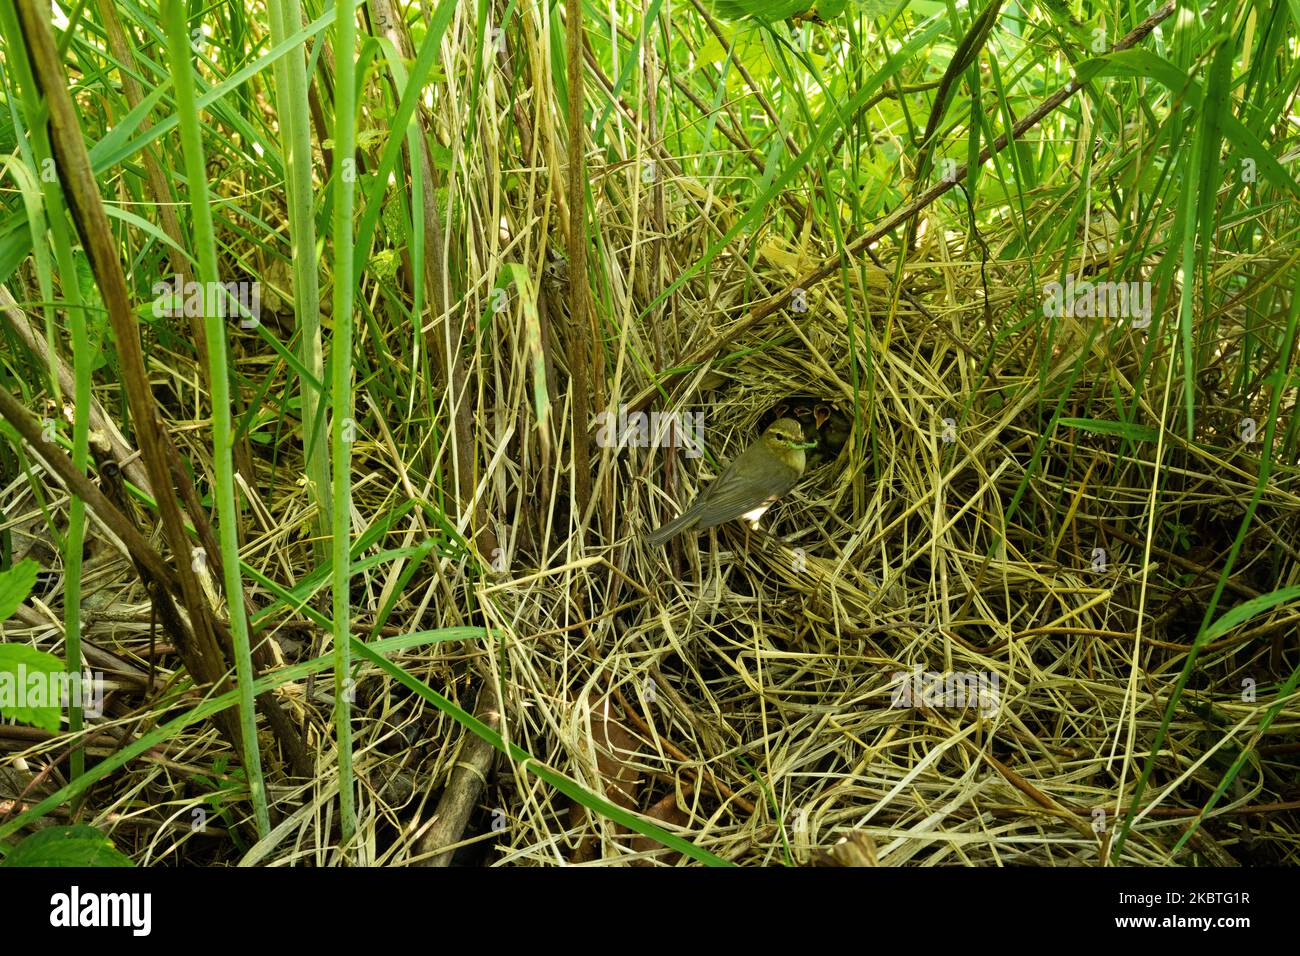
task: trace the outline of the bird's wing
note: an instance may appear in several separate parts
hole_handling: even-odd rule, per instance
[[[713,527],[741,516],[766,502],[772,497],[783,495],[797,482],[799,475],[793,468],[783,467],[778,481],[769,481],[762,487],[746,474],[749,456],[765,455],[766,451],[755,446],[747,450],[727,467],[720,477],[691,509],[695,514],[695,527],[701,530]]]

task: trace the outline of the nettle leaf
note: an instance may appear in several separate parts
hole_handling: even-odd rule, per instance
[[[390,279],[394,277],[400,264],[395,249],[385,249],[377,252],[371,257],[369,264],[371,272],[379,279]]]
[[[35,583],[39,569],[38,563],[30,559],[24,559],[6,571],[0,573],[0,620],[6,619],[14,613],[18,605],[28,597]]]
[[[61,700],[48,701],[48,697],[57,693],[63,685],[62,680],[56,676],[63,671],[63,662],[52,655],[26,645],[12,644],[0,644],[0,715],[53,733],[59,731],[61,714]]]
[[[373,129],[359,130],[356,135],[356,143],[359,149],[370,149],[386,141],[389,134],[389,130]]]
[[[133,861],[116,849],[109,837],[88,825],[77,825],[48,827],[30,835],[17,844],[0,864],[6,867],[134,867]]]

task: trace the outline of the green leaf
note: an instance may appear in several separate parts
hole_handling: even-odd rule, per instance
[[[444,171],[450,171],[453,164],[452,152],[449,148],[438,143],[431,143],[430,149],[433,165],[437,168]]]
[[[63,672],[63,662],[54,656],[26,645],[14,644],[0,644],[0,716],[11,718],[53,733],[59,731],[62,699],[57,699],[51,704],[47,703],[50,696],[55,696],[64,685],[61,678],[56,676]],[[33,705],[27,702],[34,699],[40,702]]]
[[[27,598],[34,586],[39,568],[36,562],[30,559],[25,559],[6,571],[0,573],[0,621],[9,618],[15,611],[18,605]]]
[[[1060,418],[1059,422],[1062,426],[1073,427],[1097,434],[1125,437],[1132,441],[1157,441],[1159,437],[1159,430],[1153,427],[1118,421],[1080,418]]]
[[[700,64],[709,64],[721,62],[726,56],[729,48],[715,35],[710,33],[696,55],[696,62]]]
[[[395,276],[400,264],[395,249],[383,249],[372,255],[369,262],[370,271],[379,279],[391,279]]]
[[[1280,604],[1300,598],[1300,586],[1293,586],[1273,591],[1251,599],[1231,609],[1212,624],[1199,639],[1198,643],[1205,643],[1229,632],[1255,616]]]
[[[17,844],[0,864],[5,867],[134,867],[133,861],[116,849],[109,838],[90,825],[79,824],[70,826],[58,826],[46,828],[30,835]]]
[[[777,22],[809,11],[813,6],[813,0],[708,0],[708,5],[716,16],[730,20],[755,19],[767,22]]]

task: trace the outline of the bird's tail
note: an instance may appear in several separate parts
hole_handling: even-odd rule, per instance
[[[683,514],[650,533],[645,538],[647,544],[651,547],[657,547],[663,544],[678,534],[692,526],[698,518],[689,508]]]

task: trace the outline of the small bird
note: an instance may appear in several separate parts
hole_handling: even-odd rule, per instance
[[[814,442],[816,447],[808,451],[806,466],[812,467],[837,458],[847,443],[853,423],[831,402],[813,395],[789,395],[776,402],[759,420],[760,427],[781,418],[791,418],[799,422],[807,439]]]
[[[744,518],[755,525],[772,503],[792,488],[805,471],[805,450],[815,447],[815,442],[806,442],[800,422],[790,418],[782,418],[771,424],[759,438],[727,466],[720,477],[711,485],[678,517],[646,536],[646,543],[653,547],[660,545],[686,529],[704,530],[737,518]]]

